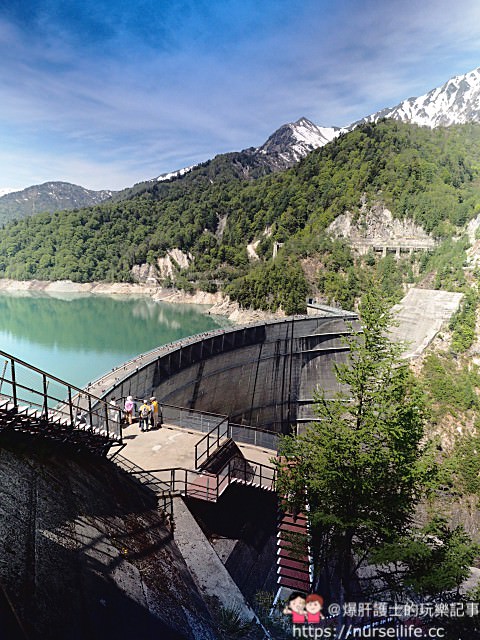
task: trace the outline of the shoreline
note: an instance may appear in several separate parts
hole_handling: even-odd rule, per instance
[[[201,291],[191,294],[180,290],[139,283],[125,283],[117,282],[109,283],[101,282],[79,283],[68,280],[52,281],[32,280],[20,281],[9,279],[0,279],[0,292],[13,293],[30,293],[39,292],[55,297],[72,294],[85,294],[115,296],[131,296],[148,297],[155,302],[160,302],[203,305],[209,308],[204,310],[206,314],[224,316],[234,324],[244,324],[250,322],[275,319],[286,316],[282,312],[272,313],[249,309],[242,309],[239,305],[220,292],[214,294]]]

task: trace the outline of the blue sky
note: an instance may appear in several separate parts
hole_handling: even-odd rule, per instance
[[[22,188],[50,180],[64,180],[95,189],[117,189],[212,157],[219,153],[260,145],[278,126],[305,116],[321,126],[344,125],[408,97],[420,95],[456,76],[480,66],[480,2],[476,0],[321,0],[55,0],[0,0],[0,187]]]

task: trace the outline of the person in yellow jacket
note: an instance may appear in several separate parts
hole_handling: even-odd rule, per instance
[[[159,405],[155,397],[150,397],[150,403],[151,411],[150,418],[151,426],[155,429],[162,424],[161,414],[160,412]],[[160,421],[159,419],[160,416]]]

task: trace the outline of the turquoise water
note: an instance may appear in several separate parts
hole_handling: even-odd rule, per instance
[[[0,293],[0,349],[72,384],[81,387],[114,367],[135,356],[158,346],[190,335],[227,325],[226,319],[202,313],[202,308],[195,305],[158,303],[145,298],[115,297],[81,294],[72,294],[53,297],[43,294],[24,292],[20,294]]]

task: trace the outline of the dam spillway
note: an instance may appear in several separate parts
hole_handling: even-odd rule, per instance
[[[314,419],[314,395],[318,388],[323,389],[327,397],[333,395],[338,389],[334,365],[345,361],[348,350],[343,338],[359,326],[356,314],[325,308],[318,315],[286,318],[282,320],[248,325],[204,333],[163,347],[143,355],[115,370],[89,385],[89,390],[108,401],[113,397],[119,399],[131,395],[140,399],[155,395],[160,403],[227,415],[232,423],[244,424],[279,433],[287,433],[295,425]]]

